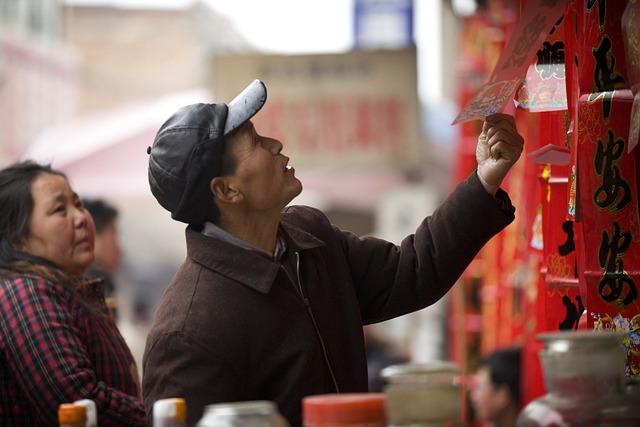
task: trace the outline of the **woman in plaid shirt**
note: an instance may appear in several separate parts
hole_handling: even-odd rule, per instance
[[[59,404],[86,398],[96,402],[99,427],[146,426],[145,413],[141,400],[137,371],[131,354],[112,319],[107,315],[101,280],[84,280],[83,275],[93,261],[94,227],[90,214],[84,209],[78,195],[71,189],[65,176],[49,167],[30,162],[23,162],[0,170],[0,426],[51,427],[57,425],[57,409]]]

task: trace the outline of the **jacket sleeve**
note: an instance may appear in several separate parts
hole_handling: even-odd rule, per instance
[[[226,364],[222,357],[217,357],[214,351],[183,332],[176,331],[153,336],[147,344],[143,360],[143,388],[144,402],[150,425],[153,416],[152,411],[153,405],[157,400],[173,397],[183,397],[187,403],[187,425],[194,426],[202,415],[205,406],[212,403],[242,400],[241,380],[232,368]]]
[[[13,284],[0,289],[0,332],[4,341],[4,357],[19,386],[44,425],[57,425],[57,412],[59,404],[86,398],[96,403],[100,425],[105,427],[118,426],[144,426],[146,421],[141,399],[109,387],[103,382],[97,380],[90,358],[81,338],[81,331],[73,324],[67,297],[56,287],[41,279],[19,277],[14,279]]]
[[[425,218],[414,234],[405,237],[399,246],[371,237],[360,238],[350,233],[337,230],[351,273],[360,306],[363,323],[367,324],[385,320],[423,308],[439,300],[452,286],[485,243],[513,220],[515,210],[505,192],[500,189],[495,197],[486,192],[475,173],[459,185],[430,217]]]

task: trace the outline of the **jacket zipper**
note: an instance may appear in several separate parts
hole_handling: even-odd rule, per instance
[[[324,341],[314,316],[308,299],[304,293],[300,273],[300,259],[299,252],[295,252],[296,258],[296,271],[298,288],[297,289],[307,309],[320,342],[325,362],[326,363],[334,385],[337,394],[340,392],[332,367],[329,360]],[[294,280],[292,279],[284,266],[281,266],[290,280],[295,285]]]

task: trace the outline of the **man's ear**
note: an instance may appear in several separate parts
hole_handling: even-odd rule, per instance
[[[230,181],[227,177],[214,177],[210,182],[210,190],[214,197],[218,203],[237,203],[243,200],[243,194],[239,191],[236,188]]]
[[[510,390],[507,385],[502,384],[502,385],[496,387],[494,394],[494,399],[498,406],[502,409],[506,409],[512,402],[512,398]]]

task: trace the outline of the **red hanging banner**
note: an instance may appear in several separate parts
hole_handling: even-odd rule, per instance
[[[630,335],[626,342],[628,352],[627,371],[631,375],[640,375],[640,224],[638,212],[638,200],[636,162],[635,156],[628,154],[630,117],[633,103],[633,95],[629,89],[625,53],[621,33],[621,19],[626,2],[589,1],[577,3],[578,18],[583,30],[581,45],[578,49],[579,81],[582,95],[579,100],[577,125],[578,135],[577,160],[578,166],[578,194],[584,240],[584,274],[587,297],[586,305],[589,311],[588,326],[598,329],[612,329],[628,331]]]
[[[585,308],[578,286],[578,264],[575,225],[574,221],[567,218],[566,210],[567,204],[567,187],[569,179],[568,153],[561,157],[558,152],[567,153],[567,124],[565,112],[547,112],[539,114],[539,138],[548,143],[544,148],[528,154],[534,162],[545,164],[539,177],[541,199],[542,241],[543,254],[542,271],[544,279],[544,289],[538,296],[538,304],[544,304],[546,314],[539,331],[569,330],[578,328],[578,322]]]
[[[545,294],[537,296],[546,307],[546,315],[544,322],[543,331],[568,330],[576,330],[580,319],[585,309],[584,302],[579,292],[578,279],[578,269],[576,251],[575,222],[566,219],[567,192],[566,187],[568,183],[567,167],[552,166],[546,168],[541,178],[543,197],[543,215],[544,255],[543,266],[545,289]]]
[[[600,104],[602,121],[607,122],[615,112],[612,101],[617,91],[630,88],[627,76],[626,57],[622,40],[621,21],[626,2],[620,1],[588,0],[577,2],[578,24],[582,31],[577,49],[579,69],[579,80],[580,94],[588,94],[588,103],[595,103]]]
[[[622,29],[627,61],[627,74],[629,81],[629,85],[634,95],[634,100],[631,115],[630,123],[628,151],[631,152],[639,142],[640,138],[640,0],[630,0],[622,17]]]
[[[568,146],[570,150],[570,162],[569,181],[567,189],[568,193],[567,218],[575,221],[579,220],[579,216],[577,198],[577,172],[578,168],[577,157],[577,138],[578,100],[580,96],[578,61],[578,54],[577,13],[575,0],[569,0],[566,7],[564,23],[565,27],[565,69],[567,100],[568,124],[567,136]]]

